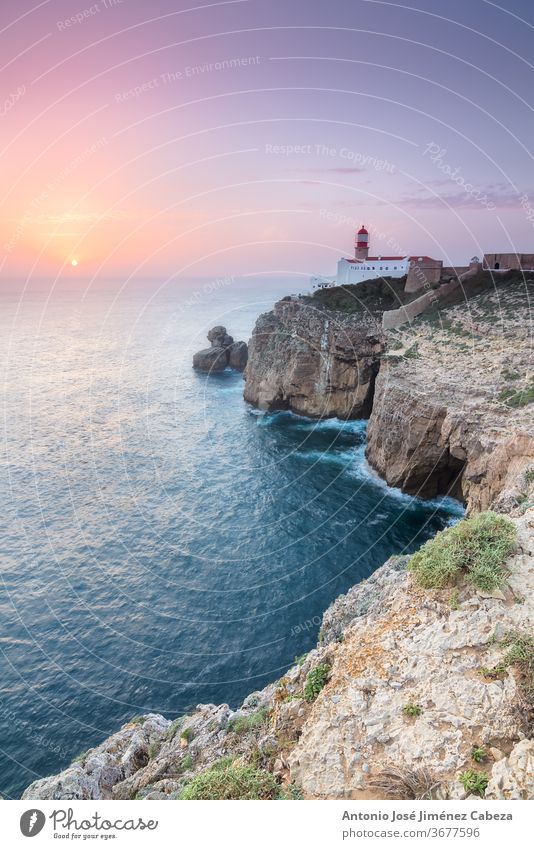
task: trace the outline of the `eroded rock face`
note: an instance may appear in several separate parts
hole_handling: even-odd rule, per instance
[[[425,497],[447,494],[464,500],[470,512],[492,508],[521,497],[520,481],[526,470],[534,464],[534,440],[527,414],[514,414],[484,395],[484,387],[460,383],[453,389],[440,381],[439,377],[430,365],[393,360],[383,361],[376,383],[373,407],[367,432],[368,440],[366,455],[371,465],[388,483],[409,493]]]
[[[234,342],[233,336],[228,335],[225,326],[216,326],[208,332],[207,337],[211,343],[211,347],[195,353],[193,357],[193,367],[198,370],[209,373],[222,372],[228,367],[238,371],[243,371],[247,363],[248,349],[246,342]]]
[[[311,305],[303,299],[291,297],[278,302],[271,312],[261,315],[257,321],[249,345],[249,358],[245,374],[245,400],[264,410],[289,409],[297,413],[315,417],[337,416],[343,419],[365,417],[370,413],[374,382],[378,369],[380,355],[384,349],[384,338],[379,325],[373,318],[365,314],[357,317]]]
[[[530,326],[534,281],[526,280],[476,295],[466,304],[450,306],[433,316],[422,317],[409,326],[388,335],[391,352],[381,363],[368,430],[367,456],[371,465],[392,485],[426,497],[446,492],[461,497],[472,512],[492,508],[508,511],[525,498],[524,474],[534,463],[534,406],[530,401],[533,383]]]
[[[324,619],[326,638],[336,638],[336,613],[344,621],[343,642],[336,647],[331,678],[314,703],[298,742],[289,757],[290,776],[310,798],[384,798],[383,775],[393,768],[408,775],[426,768],[442,798],[466,798],[456,779],[463,770],[476,768],[493,772],[489,798],[532,798],[532,741],[514,746],[528,729],[517,708],[522,698],[518,674],[510,668],[501,680],[480,674],[480,668],[496,666],[504,655],[497,638],[508,631],[533,632],[534,616],[533,510],[518,522],[519,546],[510,588],[503,599],[485,598],[466,586],[460,589],[457,608],[451,610],[450,591],[430,592],[416,589],[410,575],[398,570],[403,565],[394,559],[375,573],[372,593],[362,585],[336,601]],[[475,744],[487,751],[488,762],[475,768],[470,755]],[[419,715],[408,717],[403,710],[406,705],[418,705]],[[501,749],[513,752],[504,761]],[[517,596],[526,600],[518,606]]]
[[[509,756],[500,760],[493,766],[490,780],[485,794],[486,798],[502,800],[506,799],[525,800],[534,798],[534,740],[523,739],[514,746]]]
[[[97,747],[88,751],[69,767],[57,775],[35,781],[23,793],[22,799],[47,799],[51,800],[68,799],[111,799],[113,788],[119,783],[138,771],[149,761],[151,744],[158,740],[170,725],[170,721],[157,714],[149,714],[140,722],[128,723],[116,734]]]

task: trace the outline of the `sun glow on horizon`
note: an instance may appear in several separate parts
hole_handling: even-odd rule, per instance
[[[72,259],[71,261],[71,265],[74,267],[75,267],[79,264],[78,263],[77,259]]]

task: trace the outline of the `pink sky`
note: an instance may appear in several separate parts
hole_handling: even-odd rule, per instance
[[[0,22],[3,103],[0,116],[2,160],[0,261],[3,277],[58,274],[101,277],[299,272],[305,274],[332,271],[338,256],[351,251],[354,228],[365,222],[371,232],[373,253],[425,253],[459,264],[484,251],[534,250],[534,187],[531,156],[533,67],[527,62],[533,33],[531,8],[525,0],[508,3],[506,11],[485,0],[416,2],[411,6],[375,0],[288,3],[253,0],[207,4],[172,2],[46,0],[42,3],[3,1]]]

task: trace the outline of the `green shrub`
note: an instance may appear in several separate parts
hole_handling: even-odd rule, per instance
[[[187,753],[180,763],[180,768],[182,771],[186,771],[192,768],[194,764],[194,759],[191,753]]]
[[[145,721],[146,717],[141,715],[137,715],[133,717],[132,717],[129,722],[131,724],[139,725],[143,725]]]
[[[304,798],[302,790],[297,784],[291,783],[281,794],[279,798],[285,800],[303,800]]]
[[[410,359],[419,358],[418,344],[415,343],[407,349],[404,353],[403,358],[406,359]]]
[[[459,595],[457,590],[454,590],[451,594],[449,598],[449,603],[450,607],[454,610],[458,610],[460,606],[459,601]]]
[[[181,727],[186,717],[182,716],[175,719],[167,729],[166,736],[167,740],[173,740],[177,733]]]
[[[464,573],[468,582],[483,591],[490,592],[504,583],[506,576],[505,562],[515,547],[516,530],[514,524],[504,517],[491,512],[486,512],[461,521],[446,530],[437,533],[435,537],[424,544],[409,560],[407,568],[412,572],[418,585],[428,589],[439,589],[451,584]]]
[[[480,747],[473,747],[471,754],[471,758],[477,763],[483,762],[487,758],[487,754],[484,748]]]
[[[327,682],[330,671],[330,664],[320,664],[309,672],[306,678],[304,689],[304,698],[310,702],[315,700]]]
[[[194,738],[195,735],[193,729],[189,727],[187,727],[182,730],[180,737],[186,741],[187,743],[191,742]]]
[[[407,703],[409,704],[404,705],[402,710],[404,714],[409,717],[417,717],[421,715],[422,711],[421,706],[411,703]]]
[[[198,774],[185,785],[180,795],[181,800],[250,800],[259,799],[268,800],[279,799],[281,795],[281,789],[271,773],[251,766],[234,766],[225,759]]]
[[[474,793],[482,797],[484,796],[486,788],[488,784],[488,776],[484,773],[473,770],[468,770],[460,774],[459,780],[467,793]]]
[[[530,382],[532,383],[523,389],[514,390],[512,389],[506,389],[501,392],[498,399],[504,401],[507,406],[515,408],[523,407],[533,402],[534,402],[534,382]]]
[[[496,668],[501,669],[505,669],[512,665],[516,665],[520,670],[523,676],[522,688],[525,693],[534,696],[534,638],[529,635],[518,632],[510,632],[501,640],[501,646],[508,649],[501,664]]]
[[[264,724],[268,716],[269,711],[265,708],[261,708],[261,709],[247,716],[241,716],[231,720],[228,726],[228,730],[233,731],[238,734],[244,734],[254,730]]]

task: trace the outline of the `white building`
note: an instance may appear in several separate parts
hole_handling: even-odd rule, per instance
[[[438,276],[443,263],[426,256],[369,256],[369,233],[363,225],[355,236],[355,253],[354,258],[341,258],[338,262],[335,280],[315,276],[311,281],[313,286],[338,285],[345,285],[356,284],[366,280],[385,277],[400,278],[409,274],[410,270],[414,271],[416,267],[432,271],[432,277]]]

